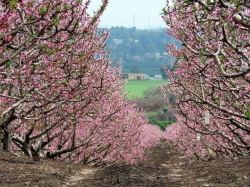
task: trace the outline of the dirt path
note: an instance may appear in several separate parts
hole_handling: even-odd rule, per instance
[[[109,187],[113,186],[118,187],[131,187],[135,186],[148,187],[155,187],[172,186],[170,187],[178,186],[182,186],[184,180],[185,172],[183,172],[183,167],[188,164],[182,155],[173,149],[164,144],[162,144],[155,148],[151,150],[153,152],[148,155],[147,159],[138,165],[134,166],[114,166],[107,168],[99,168],[96,170],[94,169],[91,171],[86,168],[76,174],[69,179],[65,187],[69,185],[74,186],[86,186]]]
[[[66,179],[64,184],[61,186],[63,187],[78,186],[79,183],[84,183],[84,181],[88,181],[89,180],[94,179],[96,174],[99,169],[98,168],[84,167],[82,169],[74,173],[74,175],[69,176],[68,179]]]

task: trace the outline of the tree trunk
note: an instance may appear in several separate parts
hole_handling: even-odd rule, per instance
[[[29,143],[24,142],[22,148],[22,152],[23,150],[24,154],[30,157],[32,157],[31,148],[29,144]]]
[[[4,131],[4,135],[2,139],[1,140],[1,141],[3,145],[3,150],[8,151],[10,151],[10,132],[5,130]]]

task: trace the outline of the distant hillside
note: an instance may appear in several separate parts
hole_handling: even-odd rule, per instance
[[[161,74],[162,72],[160,71],[162,64],[166,65],[171,68],[168,64],[168,60],[175,60],[171,57],[165,53],[167,43],[175,43],[179,46],[182,46],[177,41],[166,34],[165,29],[161,28],[157,29],[145,30],[137,29],[134,27],[130,28],[120,27],[110,27],[110,35],[107,41],[106,49],[112,51],[111,56],[111,60],[115,62],[115,61],[122,60],[123,72],[128,73],[145,73],[150,75]]]

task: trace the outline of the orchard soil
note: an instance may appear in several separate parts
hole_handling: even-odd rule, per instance
[[[90,167],[79,164],[70,164],[53,160],[46,160],[34,161],[33,159],[22,156],[18,156],[4,151],[0,151],[0,187],[20,187],[24,186],[41,187],[68,187],[72,186],[79,187],[89,187],[93,186],[98,187],[250,187],[250,157],[240,157],[229,159],[224,159],[201,162],[191,162],[185,159],[182,155],[166,144],[162,143],[152,149],[152,152],[148,155],[146,160],[135,166],[126,166],[98,167]]]

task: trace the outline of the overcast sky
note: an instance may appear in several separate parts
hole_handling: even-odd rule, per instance
[[[166,26],[160,15],[162,8],[164,8],[167,0],[109,0],[109,4],[102,17],[101,20],[100,26],[103,27],[119,26],[130,27],[136,26],[138,28],[142,28],[146,29],[151,28],[156,28],[160,27],[165,28]],[[101,0],[92,0],[88,11],[91,13],[95,10],[97,10],[101,3]]]

